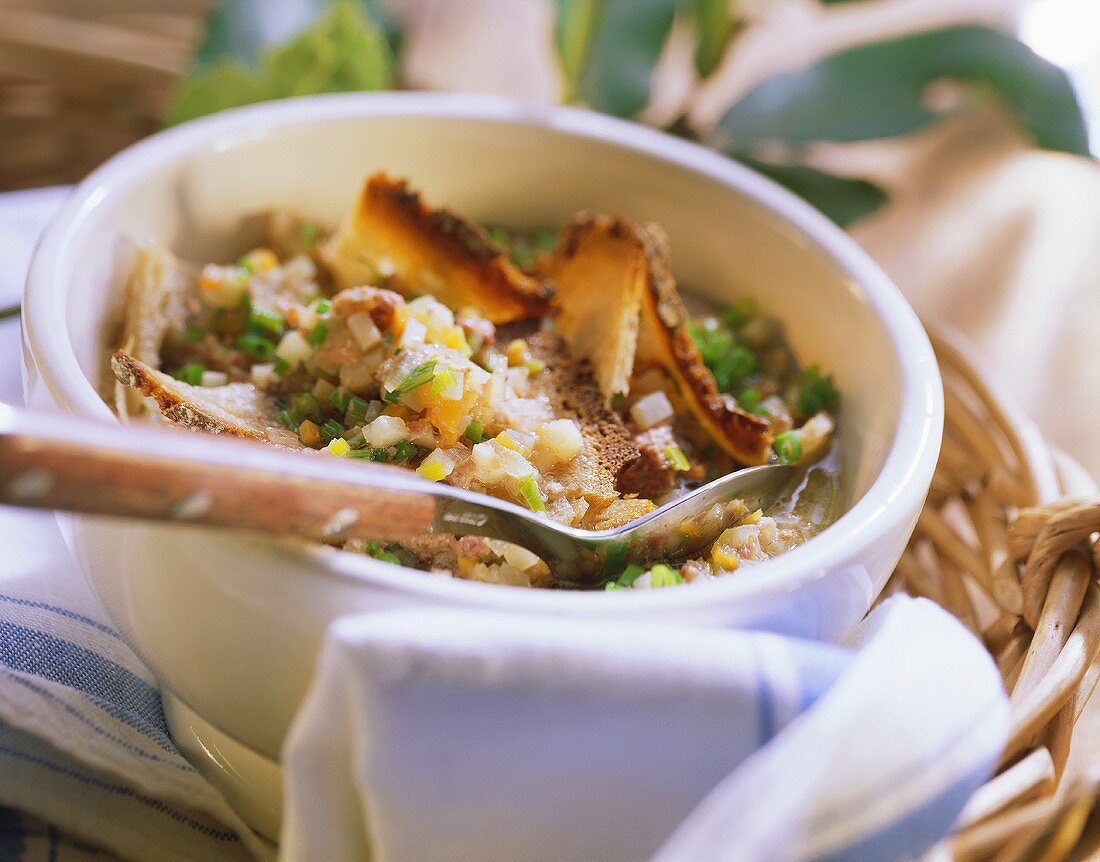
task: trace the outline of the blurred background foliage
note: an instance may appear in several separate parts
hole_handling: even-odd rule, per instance
[[[774,177],[845,226],[877,210],[893,192],[889,177],[845,160],[819,157],[831,147],[859,147],[862,142],[919,138],[923,131],[951,120],[996,111],[1035,147],[1086,155],[1088,147],[1085,123],[1066,74],[1009,34],[1015,0],[0,0],[0,189],[74,181],[120,147],[165,125],[265,99],[316,93],[425,87],[505,92],[545,103],[566,102],[645,122],[711,146]],[[848,42],[836,39],[833,24],[842,18],[864,32]],[[801,35],[784,44],[785,13],[802,25]],[[771,47],[761,51],[759,35],[770,29]],[[899,27],[896,7],[909,7]]]
[[[905,35],[841,50],[798,70],[769,76],[736,100],[712,128],[699,128],[683,115],[660,124],[668,129],[717,148],[763,172],[798,193],[843,226],[874,211],[886,200],[886,192],[868,180],[832,175],[805,163],[807,149],[820,142],[854,142],[913,134],[947,116],[973,110],[994,100],[1009,111],[1038,147],[1087,155],[1088,139],[1082,114],[1066,74],[1011,36],[985,26],[962,25]],[[378,0],[296,0],[280,3],[281,16],[275,23],[265,0],[222,0],[208,13],[204,38],[165,118],[171,124],[226,108],[267,99],[315,93],[402,88],[398,72],[402,33],[397,21]],[[621,117],[636,117],[650,102],[655,71],[676,27],[691,34],[693,75],[701,83],[714,74],[753,26],[752,16],[734,0],[555,0],[553,37],[560,78],[560,99]],[[931,98],[946,89],[952,98]],[[820,0],[833,5],[847,0]]]

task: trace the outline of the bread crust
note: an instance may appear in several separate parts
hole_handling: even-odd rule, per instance
[[[452,309],[473,308],[495,324],[543,316],[547,311],[554,286],[521,271],[480,227],[445,209],[431,209],[407,183],[380,172],[370,177],[349,220],[323,248],[321,253],[340,289],[368,284],[384,285],[402,293],[430,294]]]

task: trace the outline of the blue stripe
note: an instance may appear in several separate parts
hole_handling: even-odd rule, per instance
[[[240,840],[238,835],[232,831],[214,828],[160,801],[139,793],[132,788],[110,783],[38,756],[31,753],[0,744],[0,754],[35,765],[54,773],[106,792],[138,802],[159,813],[210,838],[226,842],[236,842]]]
[[[85,694],[91,701],[114,717],[144,734],[164,748],[175,753],[176,749],[168,735],[158,690],[127,669],[97,653],[70,642],[27,627],[0,620],[0,663],[15,671],[39,677],[72,688]]]
[[[0,862],[21,862],[24,858],[27,843],[28,831],[21,813],[12,808],[0,808]]]
[[[63,617],[80,622],[122,641],[121,635],[114,629],[94,619],[73,611],[53,605],[37,601],[0,594],[0,601],[20,606],[49,611]]]
[[[172,758],[166,758],[145,750],[126,741],[100,726],[89,717],[59,698],[52,692],[28,680],[8,672],[8,679],[26,688],[47,699],[101,736],[142,758],[165,764],[186,772],[194,772],[194,767],[179,754]]]

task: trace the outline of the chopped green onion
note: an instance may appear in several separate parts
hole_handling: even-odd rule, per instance
[[[343,387],[338,387],[329,394],[329,400],[333,407],[340,413],[345,413],[350,402],[351,396]]]
[[[487,230],[490,240],[496,245],[506,249],[511,245],[511,239],[508,232],[504,229],[500,227],[489,227]]]
[[[555,245],[557,241],[557,232],[552,230],[541,230],[532,232],[531,239],[531,244],[537,249],[545,251],[551,250]]]
[[[332,305],[331,300],[324,298],[319,298],[313,303],[312,310],[319,315],[324,315],[330,312]]]
[[[397,390],[382,391],[382,397],[385,402],[392,404],[398,403],[400,394]]]
[[[206,369],[204,365],[197,363],[188,363],[179,369],[174,376],[176,379],[194,386],[201,385],[202,376]]]
[[[306,339],[309,344],[315,346],[322,344],[328,335],[329,327],[325,322],[319,322],[306,334]]]
[[[803,452],[802,443],[798,436],[789,431],[778,434],[773,443],[773,449],[782,464],[795,464],[801,459]]]
[[[476,420],[472,420],[468,425],[464,433],[464,435],[467,439],[476,444],[484,441],[486,437],[484,426]]]
[[[290,410],[284,409],[277,412],[275,418],[278,424],[288,428],[297,428],[300,423]]]
[[[353,449],[360,449],[364,447],[365,441],[364,435],[362,434],[361,430],[357,430],[350,434],[345,434],[344,438]]]
[[[528,475],[521,478],[519,482],[518,488],[521,495],[528,506],[533,511],[540,512],[545,510],[545,505],[542,499],[534,476]]]
[[[320,426],[320,435],[323,442],[327,444],[331,440],[341,436],[346,430],[341,423],[333,419],[328,419]]]
[[[423,450],[419,447],[407,441],[400,441],[393,447],[393,460],[399,462],[405,462],[414,459],[420,455]]]
[[[254,266],[251,260],[249,260],[247,255],[241,257],[237,262],[236,267],[248,276],[254,275]]]
[[[433,379],[437,360],[432,359],[414,368],[397,386],[391,393],[387,393],[387,401],[390,394],[403,395],[411,392]]]
[[[185,331],[185,341],[192,343],[196,343],[202,341],[205,335],[205,331],[198,327],[188,326]]]
[[[798,395],[796,403],[796,409],[803,417],[809,417],[825,409],[835,407],[839,399],[839,393],[833,383],[832,378],[823,375],[818,364],[806,369],[802,374],[798,384]]]
[[[281,357],[276,357],[273,369],[273,371],[276,375],[283,376],[290,370],[290,366],[288,362]]]
[[[664,446],[663,453],[676,471],[685,472],[691,470],[691,464],[681,449],[678,445]]]
[[[319,418],[322,414],[322,407],[319,400],[311,393],[301,393],[294,399],[293,406],[294,411],[302,418]]]
[[[351,395],[348,400],[345,415],[345,423],[350,426],[361,425],[365,423],[370,407],[369,402],[359,396]]]
[[[626,589],[622,585],[614,581],[611,581],[605,584],[605,590],[608,591],[621,590]]]
[[[397,565],[401,565],[402,561],[391,549],[393,545],[384,546],[379,542],[368,542],[364,549],[364,553],[377,560]]]
[[[315,248],[318,239],[320,230],[319,225],[315,222],[308,222],[301,227],[300,236],[303,243],[309,248]]]
[[[761,393],[757,390],[753,388],[745,388],[736,397],[739,406],[744,410],[751,413],[756,411],[762,399]]]
[[[277,336],[282,334],[284,327],[284,321],[283,316],[276,312],[259,309],[253,309],[250,314],[248,322],[250,327],[260,333],[269,333]]]
[[[363,449],[353,449],[349,454],[350,456],[365,460],[369,460],[375,462],[385,462],[389,460],[388,450],[383,448],[365,448]]]
[[[758,312],[756,300],[751,297],[743,297],[724,310],[720,316],[723,323],[733,328],[739,328],[754,318]]]
[[[453,371],[449,368],[444,368],[434,377],[430,391],[430,395],[434,397],[438,396],[448,388],[455,385],[457,381]]]
[[[270,358],[274,353],[275,349],[275,344],[267,338],[251,333],[247,333],[240,336],[236,339],[236,346],[245,353],[255,358],[262,359]]]
[[[650,570],[651,584],[651,588],[661,588],[680,584],[684,583],[684,580],[678,571],[665,564],[657,564]]]
[[[625,404],[626,396],[618,392],[617,394],[613,395],[611,401],[611,407],[614,409],[620,409]]]
[[[635,581],[646,572],[645,568],[639,565],[630,564],[626,568],[615,581],[622,588],[632,587]]]

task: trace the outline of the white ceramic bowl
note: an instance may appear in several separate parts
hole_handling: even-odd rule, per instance
[[[199,726],[274,760],[306,686],[326,623],[338,614],[402,606],[444,605],[590,617],[645,617],[699,625],[749,626],[819,638],[836,637],[860,618],[878,593],[906,543],[929,485],[938,452],[942,421],[941,383],[930,345],[916,317],[889,280],[846,235],[801,201],[764,178],[706,149],[637,126],[574,109],[544,111],[479,97],[419,94],[366,94],[298,99],[231,111],[153,136],[119,154],[81,183],[47,231],[32,261],[25,302],[26,388],[31,404],[109,420],[112,414],[97,392],[135,245],[151,239],[200,260],[229,258],[242,247],[249,215],[283,203],[334,221],[350,207],[365,175],[379,168],[408,177],[432,200],[477,219],[521,227],[559,223],[581,208],[658,221],[669,233],[676,276],[693,291],[720,300],[748,294],[784,321],[797,354],[833,372],[843,395],[839,423],[850,508],[824,535],[768,564],[706,585],[633,594],[529,591],[439,578],[300,543],[178,528],[76,519],[73,541],[88,577],[113,620],[173,695],[169,717],[180,738]]]

